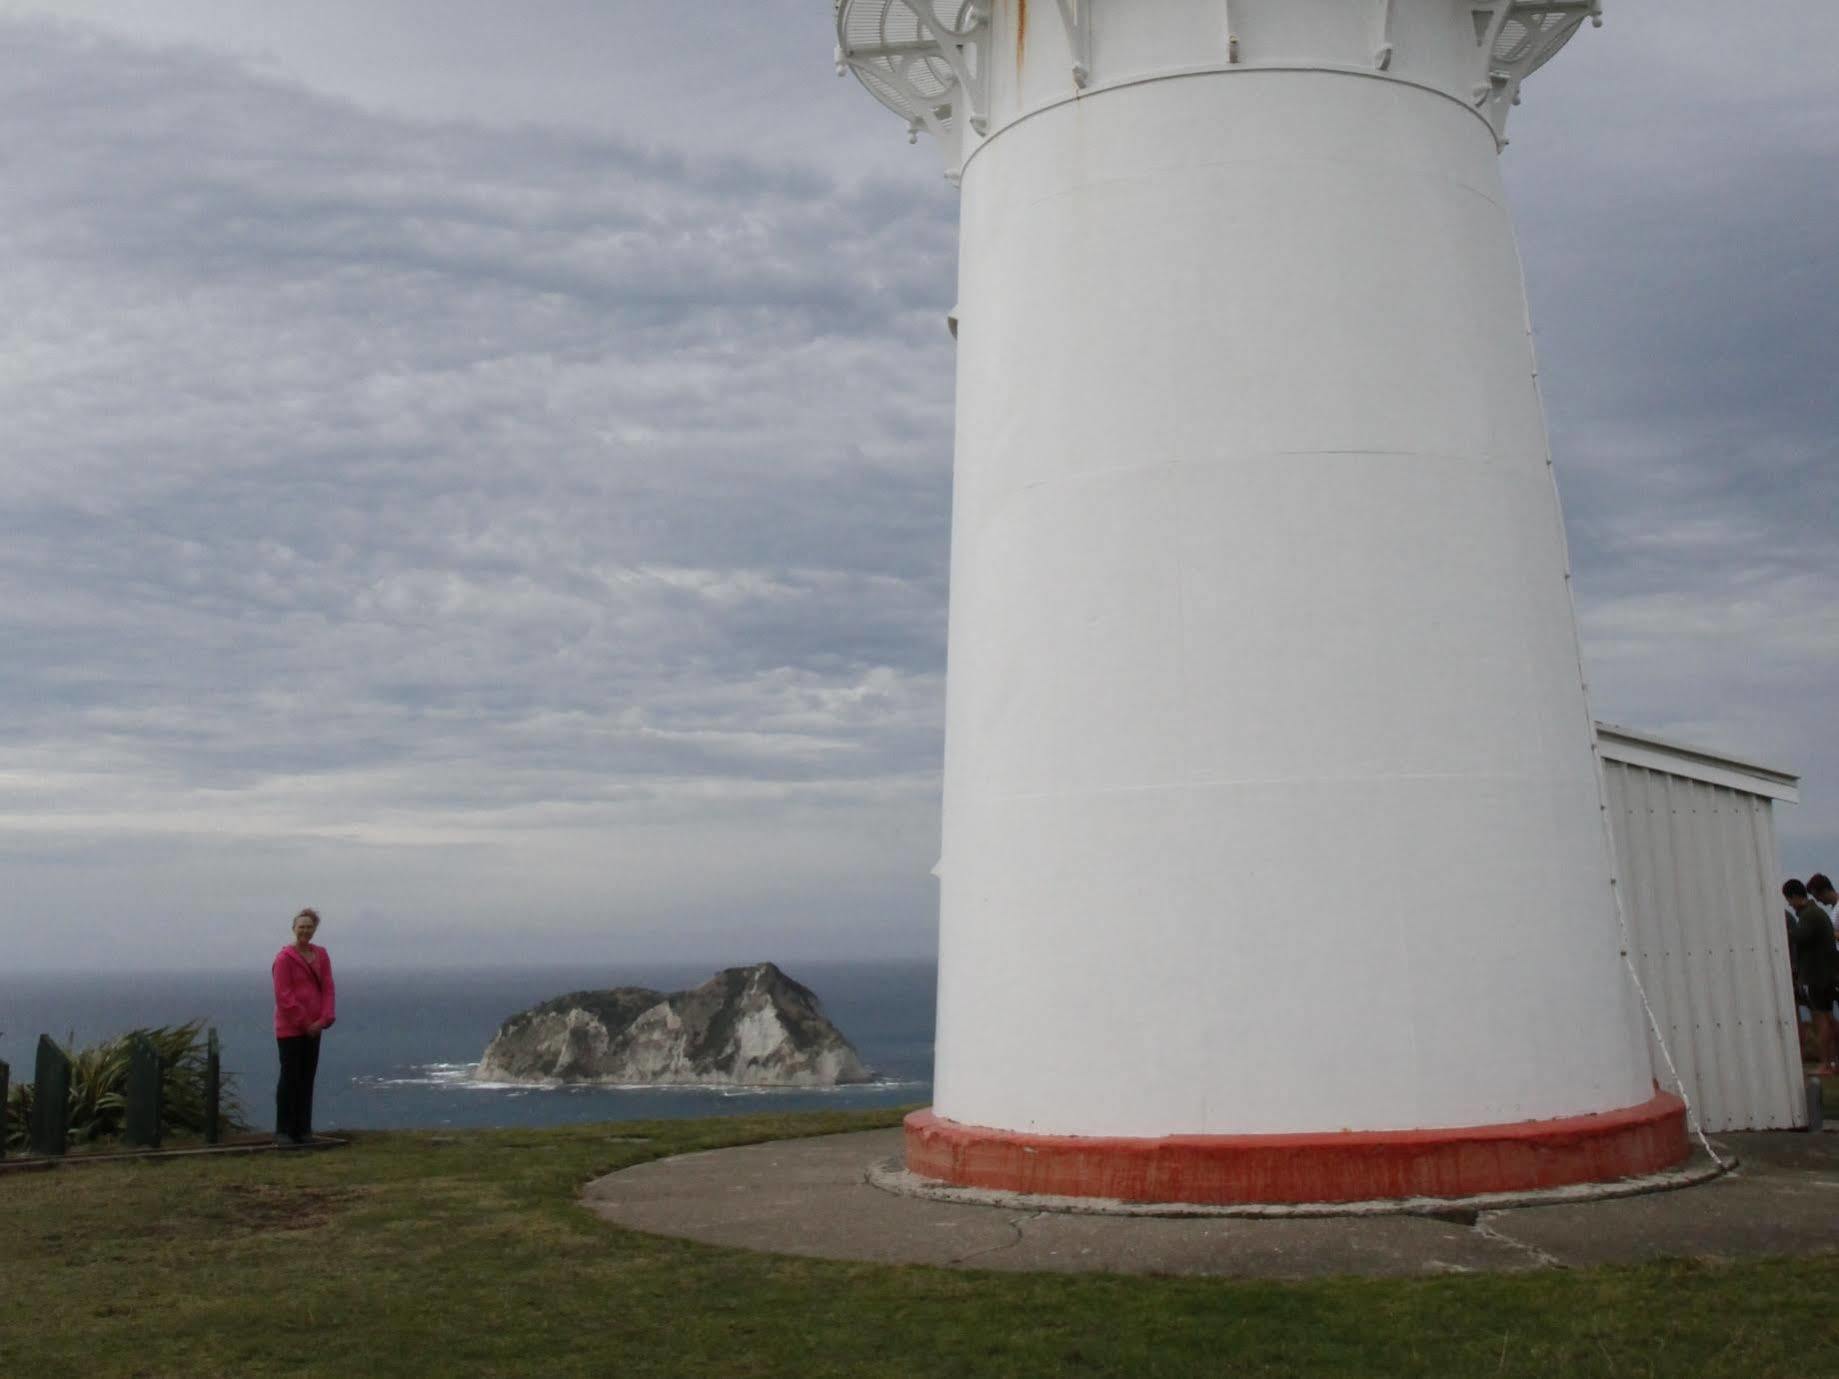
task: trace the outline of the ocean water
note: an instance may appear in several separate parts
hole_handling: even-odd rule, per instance
[[[432,972],[373,972],[337,967],[339,1021],[324,1037],[314,1100],[316,1129],[524,1126],[734,1114],[759,1110],[862,1109],[930,1101],[937,969],[926,962],[788,964],[787,973],[814,991],[830,1017],[877,1075],[873,1083],[832,1089],[744,1089],[620,1087],[532,1087],[474,1082],[469,1072],[503,1019],[540,1001],[584,987],[641,986],[668,991],[694,986],[712,975],[710,966],[649,966],[591,971],[579,966]],[[233,1074],[246,1119],[260,1129],[272,1124],[276,1056],[268,973],[0,976],[0,1059],[11,1064],[15,1080],[29,1079],[39,1033],[82,1045],[132,1028],[202,1018],[219,1030],[225,1069]]]

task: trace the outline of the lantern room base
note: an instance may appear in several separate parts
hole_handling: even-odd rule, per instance
[[[1524,1191],[1652,1174],[1685,1161],[1689,1151],[1683,1100],[1658,1091],[1648,1102],[1596,1115],[1449,1129],[1266,1135],[1179,1135],[1144,1138],[1033,1135],[960,1124],[923,1110],[905,1119],[906,1164],[910,1174],[948,1184],[1026,1194],[1191,1204],[1330,1203],[1413,1197],[1456,1198]]]

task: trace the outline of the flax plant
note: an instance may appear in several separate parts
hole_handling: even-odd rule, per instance
[[[146,1037],[160,1054],[163,1069],[161,1117],[162,1133],[171,1136],[202,1136],[206,1130],[205,1077],[207,1038],[202,1019],[176,1025],[136,1029],[75,1051],[64,1047],[71,1064],[69,1133],[72,1144],[91,1144],[119,1137],[123,1124],[128,1067],[135,1039]],[[9,1089],[8,1151],[24,1150],[35,1088],[28,1082]],[[220,1132],[240,1127],[239,1108],[225,1074],[220,1103]]]

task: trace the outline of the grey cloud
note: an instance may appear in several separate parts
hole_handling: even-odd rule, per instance
[[[399,945],[440,919],[486,944],[506,915],[557,945],[625,925],[665,957],[676,939],[717,949],[752,923],[828,943],[922,951],[929,942],[943,661],[955,199],[861,92],[849,134],[799,147],[734,90],[711,101],[727,123],[660,144],[691,107],[605,133],[378,116],[199,51],[146,49],[65,26],[0,19],[10,61],[0,92],[0,416],[0,845],[19,914],[68,926],[65,945],[109,941],[111,886],[210,936],[282,892],[389,915]],[[1799,767],[1808,803],[1781,811],[1789,867],[1839,866],[1839,754],[1827,731],[1839,654],[1830,519],[1839,502],[1830,337],[1839,273],[1839,93],[1815,57],[1836,21],[1811,4],[1739,45],[1705,43],[1726,7],[1620,7],[1531,82],[1505,164],[1521,235],[1599,715]],[[655,9],[635,8],[634,48],[722,74]],[[841,168],[859,122],[889,145],[889,162]],[[756,19],[776,44],[790,9]]]
[[[911,828],[913,801],[936,789],[948,480],[952,203],[914,201],[874,181],[841,187],[804,168],[654,154],[585,135],[495,131],[384,120],[264,82],[218,60],[77,38],[55,27],[10,24],[32,78],[0,92],[0,118],[22,135],[1,193],[9,302],[0,403],[14,423],[0,458],[0,628],[18,655],[0,673],[0,738],[16,771],[0,781],[0,812],[31,836],[178,834],[209,853],[214,830],[273,847],[435,847],[487,835],[492,850],[527,847],[562,821],[604,830],[676,828],[655,850],[683,870],[683,906],[697,906],[699,854],[722,829],[795,838],[798,809],[852,815],[827,827],[836,856],[797,864],[832,886],[861,830],[896,815],[905,850],[868,854],[900,925],[923,922],[935,830]]]
[[[1534,78],[1505,166],[1521,232],[1548,414],[1573,550],[1582,630],[1598,714],[1804,772],[1805,803],[1777,810],[1787,868],[1803,872],[1839,861],[1839,750],[1827,728],[1839,664],[1839,556],[1830,514],[1839,510],[1839,398],[1832,387],[1833,321],[1839,310],[1839,92],[1814,54],[1839,38],[1839,17],[1829,6],[1795,5],[1738,44],[1710,41],[1729,17],[1723,6],[1689,3],[1612,12],[1605,30],[1583,33],[1560,60]]]

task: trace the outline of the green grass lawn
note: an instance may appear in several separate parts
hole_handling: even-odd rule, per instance
[[[1003,1274],[824,1262],[757,1255],[637,1235],[605,1225],[575,1203],[578,1187],[595,1175],[651,1157],[764,1139],[896,1124],[897,1113],[681,1121],[503,1132],[365,1134],[345,1151],[83,1167],[0,1177],[0,1375],[8,1379],[121,1376],[793,1375],[1042,1375],[1839,1376],[1839,1256],[1725,1265],[1688,1263],[1517,1276],[1267,1283],[1174,1278]]]

